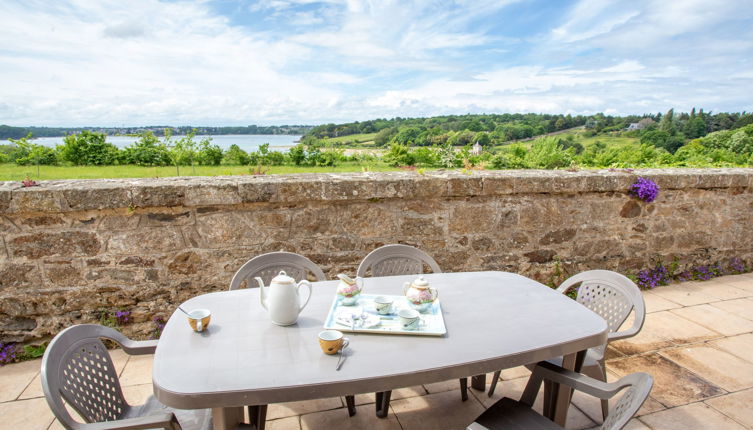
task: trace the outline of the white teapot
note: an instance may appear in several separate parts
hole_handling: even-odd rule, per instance
[[[296,284],[295,279],[288,276],[284,271],[280,271],[278,275],[271,280],[270,286],[265,288],[263,281],[260,277],[255,277],[260,287],[260,298],[262,306],[267,310],[273,323],[284,326],[294,324],[297,320],[299,314],[307,304],[311,297],[311,284],[308,280],[303,280]],[[301,285],[305,285],[309,288],[309,293],[305,302],[301,306],[300,301],[299,289]]]

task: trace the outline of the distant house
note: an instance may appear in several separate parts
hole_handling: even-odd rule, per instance
[[[472,147],[471,152],[472,155],[480,155],[482,150],[482,146],[478,143],[480,142],[476,142]]]
[[[626,130],[628,131],[639,130],[643,129],[645,126],[642,124],[638,122],[634,123],[630,123]]]

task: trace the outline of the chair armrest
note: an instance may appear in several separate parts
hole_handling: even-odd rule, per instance
[[[476,422],[474,422],[472,423],[466,427],[466,430],[489,430],[488,428]]]
[[[531,406],[534,402],[543,380],[547,380],[556,383],[562,384],[602,399],[608,399],[623,388],[628,385],[619,381],[615,383],[607,383],[599,381],[584,375],[567,370],[548,362],[542,361],[537,364],[525,389],[520,401],[525,404]]]
[[[179,430],[181,427],[173,412],[160,412],[146,416],[126,419],[115,421],[91,423],[82,427],[87,430],[139,430],[159,428],[170,430]]]
[[[125,352],[130,355],[140,355],[153,354],[155,351],[159,340],[135,341],[127,338],[120,344]]]

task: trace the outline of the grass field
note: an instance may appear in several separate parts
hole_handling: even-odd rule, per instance
[[[353,144],[366,144],[373,143],[376,133],[370,133],[366,134],[356,134],[338,137],[332,138],[322,139],[325,145],[330,144],[342,145]]]
[[[122,166],[39,166],[39,176],[36,166],[18,166],[14,164],[0,164],[0,181],[21,181],[28,177],[37,180],[68,179],[128,178],[146,178],[184,176],[210,176],[233,175],[246,175],[253,174],[257,167],[247,166],[197,166],[193,169],[189,166],[181,166],[179,176],[174,166],[162,167],[144,167],[128,165]],[[366,169],[370,171],[389,171],[400,170],[382,163],[375,163],[365,166],[354,163],[344,163],[335,167],[262,166],[264,174],[317,173],[360,172]]]

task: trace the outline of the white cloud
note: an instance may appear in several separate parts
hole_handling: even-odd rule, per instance
[[[359,120],[381,117],[476,112],[609,112],[633,113],[699,106],[712,110],[751,110],[753,30],[753,4],[728,0],[671,2],[660,0],[615,3],[604,0],[577,0],[559,22],[518,36],[497,31],[517,19],[506,12],[513,1],[476,0],[436,1],[298,0],[266,0],[238,7],[261,22],[243,22],[221,14],[210,2],[162,2],[154,0],[48,1],[0,2],[0,16],[5,17],[0,33],[0,122],[16,125],[231,124],[306,123]]]

